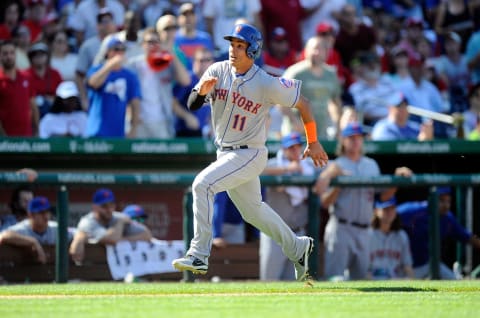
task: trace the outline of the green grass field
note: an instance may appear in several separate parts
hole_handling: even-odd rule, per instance
[[[287,317],[291,318],[312,317],[436,317],[480,317],[480,280],[464,281],[418,281],[314,282],[312,287],[304,283],[223,282],[219,283],[79,283],[61,284],[37,284],[0,286],[0,317],[40,317],[44,318],[57,317],[67,318],[82,317],[161,317],[165,318],[188,317],[200,318],[227,317],[253,317],[272,318]]]

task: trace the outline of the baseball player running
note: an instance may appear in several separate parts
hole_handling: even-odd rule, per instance
[[[224,38],[230,42],[229,53],[229,60],[215,63],[208,68],[189,96],[188,105],[190,110],[198,110],[208,99],[212,108],[212,126],[215,132],[215,144],[217,148],[217,159],[197,175],[192,186],[193,195],[194,235],[185,257],[174,260],[172,264],[177,270],[203,274],[207,273],[212,240],[212,220],[214,194],[222,191],[226,191],[242,215],[243,219],[256,227],[278,243],[287,257],[295,264],[296,280],[304,280],[308,275],[308,258],[313,248],[313,239],[306,236],[297,237],[276,212],[261,200],[259,176],[266,166],[268,154],[265,144],[267,135],[266,122],[270,107],[277,104],[298,109],[305,127],[307,142],[303,157],[311,157],[315,165],[321,167],[327,165],[328,157],[323,148],[317,140],[316,125],[308,102],[300,93],[301,81],[270,76],[253,63],[260,56],[263,43],[262,34],[254,27],[247,24],[237,24],[232,33]]]

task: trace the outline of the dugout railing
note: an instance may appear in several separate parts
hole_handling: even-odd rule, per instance
[[[52,185],[57,187],[57,208],[56,215],[58,227],[56,250],[55,280],[58,284],[68,282],[68,245],[67,234],[69,211],[69,204],[68,187],[76,185],[118,185],[176,187],[189,188],[195,176],[191,174],[163,173],[141,173],[125,174],[103,173],[39,173],[34,183],[39,184]],[[359,187],[366,186],[379,188],[392,186],[401,187],[429,187],[430,229],[430,275],[432,279],[439,279],[440,247],[439,213],[432,213],[438,211],[436,186],[452,186],[456,188],[457,204],[461,204],[465,187],[474,187],[480,185],[480,174],[416,174],[409,178],[385,175],[370,177],[339,176],[331,181],[332,185],[343,187]],[[319,239],[320,218],[319,214],[320,204],[318,197],[311,189],[316,177],[299,176],[261,176],[262,185],[269,186],[292,185],[309,186],[309,215],[308,232],[318,243]],[[193,235],[193,214],[191,206],[192,200],[191,191],[186,191],[183,200],[183,238],[187,247]],[[0,172],[0,185],[8,185],[26,183],[31,183],[24,174],[13,172]],[[310,260],[311,275],[318,279],[318,258],[313,256]],[[193,276],[186,272],[183,280],[193,281]],[[318,255],[318,244],[316,244],[313,255]],[[459,208],[459,212],[464,210]]]

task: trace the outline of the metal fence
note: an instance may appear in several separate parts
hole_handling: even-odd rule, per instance
[[[127,185],[138,186],[179,187],[188,188],[196,175],[188,174],[164,173],[137,173],[127,174],[105,173],[40,173],[33,183],[58,186],[57,201],[57,210],[58,232],[56,248],[56,282],[61,283],[68,282],[68,251],[67,228],[69,213],[68,186],[79,185]],[[480,174],[459,174],[455,175],[443,174],[418,174],[408,178],[389,175],[383,175],[372,177],[341,176],[332,180],[330,184],[341,187],[387,187],[391,186],[402,187],[430,187],[429,195],[430,217],[430,261],[431,279],[440,279],[439,271],[440,257],[440,242],[439,213],[432,213],[437,211],[437,199],[436,186],[456,186],[457,202],[462,202],[462,188],[466,186],[478,186],[480,182]],[[311,187],[315,183],[316,177],[298,176],[261,176],[262,185],[269,186],[290,185],[307,186]],[[320,220],[319,213],[320,202],[317,195],[309,190],[309,220],[308,229],[309,235],[318,241]],[[191,192],[186,191],[183,203],[184,222],[183,229],[183,235],[187,247],[193,235],[193,220]],[[26,183],[30,183],[26,175],[14,172],[0,172],[0,185],[8,185]],[[312,256],[310,266],[314,274],[318,272],[318,259]],[[315,256],[318,252],[318,245],[314,250]],[[191,276],[186,275],[185,280],[191,280]]]

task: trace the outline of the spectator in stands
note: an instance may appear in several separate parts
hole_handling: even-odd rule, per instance
[[[286,78],[293,78],[302,80],[303,84],[301,90],[303,95],[307,97],[310,101],[312,110],[317,124],[317,136],[321,139],[334,138],[336,133],[341,111],[341,103],[340,99],[341,91],[341,87],[335,69],[325,63],[328,51],[328,45],[325,39],[319,36],[315,36],[308,40],[305,46],[305,60],[299,62],[289,67],[282,76]],[[329,132],[333,129],[333,133]]]
[[[422,141],[431,140],[433,139],[433,123],[431,120],[420,124],[420,123],[409,120],[408,103],[407,99],[402,95],[404,94],[398,92],[388,98],[388,103],[389,111],[387,117],[380,120],[374,125],[371,134],[371,140],[384,141],[389,140],[391,141],[407,139]]]
[[[478,5],[477,1],[454,0],[446,0],[441,2],[437,9],[434,24],[434,28],[437,35],[441,37],[447,36],[448,32],[454,32],[458,34],[460,38],[460,48],[461,52],[464,52],[466,43],[469,37],[475,29],[474,19],[479,17],[475,15],[475,9]]]
[[[188,68],[191,70],[195,52],[200,48],[205,48],[213,52],[214,46],[212,38],[210,34],[204,31],[197,29],[197,20],[195,12],[195,5],[191,2],[185,2],[180,7],[178,12],[179,14],[177,19],[179,27],[179,29],[176,33],[175,38],[175,43],[189,60]]]
[[[178,29],[177,17],[172,14],[167,14],[160,17],[157,21],[155,28],[159,36],[160,41],[163,48],[167,50],[178,58],[187,69],[188,66],[188,60],[186,56],[183,52],[175,43],[175,36]]]
[[[195,84],[199,81],[200,78],[209,66],[215,62],[213,51],[203,47],[196,50],[193,57],[192,71],[190,74],[190,85],[184,86],[177,84],[174,87],[174,94],[180,105],[185,111],[189,111],[187,105],[188,97]],[[202,137],[211,138],[212,131],[211,127],[210,118],[211,112],[210,107],[204,106],[199,109],[192,112],[196,118],[199,126],[195,129],[196,123],[186,121],[178,116],[177,116],[175,125],[176,137]]]
[[[87,80],[90,104],[86,131],[86,137],[110,137],[125,138],[125,122],[127,107],[130,107],[131,113],[130,129],[127,135],[132,138],[136,136],[136,130],[139,123],[139,114],[141,94],[138,76],[124,66],[125,60],[124,54],[126,49],[125,43],[114,37],[112,37],[107,45],[106,59],[103,63],[94,66],[87,72]]]
[[[357,112],[365,125],[372,126],[379,120],[386,117],[388,113],[388,108],[387,101],[389,97],[399,91],[388,78],[381,76],[380,58],[374,53],[370,52],[363,52],[358,55],[358,70],[357,75],[359,79],[349,87],[349,92],[353,98]]]
[[[389,71],[382,76],[385,76],[396,86],[400,85],[402,82],[410,79],[410,73],[408,65],[409,59],[407,50],[403,47],[399,46],[395,46],[389,52],[391,59],[390,58],[391,63]]]
[[[50,66],[50,51],[47,45],[41,41],[31,46],[28,52],[28,56],[30,61],[31,67],[24,72],[29,78],[36,95],[36,104],[39,109],[40,119],[49,111],[55,97],[55,93],[58,86],[62,81],[62,77],[58,71]]]
[[[39,116],[38,109],[35,100],[33,86],[30,78],[22,72],[18,71],[16,65],[15,44],[8,40],[0,43],[0,136],[15,136],[30,137],[37,136]]]
[[[106,46],[111,37],[115,37],[119,39],[125,43],[126,47],[125,58],[129,59],[137,56],[143,54],[142,46],[141,44],[142,40],[142,36],[143,30],[141,30],[140,12],[128,11],[125,14],[123,30],[107,35],[102,41],[100,47],[96,55],[93,63],[97,64],[104,60],[106,50]]]
[[[449,32],[444,37],[444,47],[445,53],[436,58],[431,59],[432,62],[438,75],[446,85],[448,88],[448,93],[450,96],[451,112],[461,112],[465,110],[468,103],[468,89],[470,82],[470,74],[468,68],[468,64],[465,55],[461,53],[462,40],[458,34],[454,32]]]
[[[217,56],[225,55],[228,51],[228,42],[223,39],[226,30],[231,30],[236,23],[238,18],[244,18],[251,22],[254,25],[261,31],[263,31],[262,23],[260,17],[261,5],[259,0],[241,0],[235,1],[213,0],[205,0],[203,3],[203,14],[207,32],[211,35],[215,46]]]
[[[404,23],[405,30],[403,39],[399,42],[398,46],[406,50],[408,54],[409,58],[418,56],[417,47],[417,43],[419,39],[424,37],[424,22],[417,18],[407,18]]]
[[[412,267],[412,258],[410,250],[410,242],[407,234],[402,228],[400,218],[396,211],[396,200],[393,196],[390,200],[384,201],[376,201],[375,204],[374,216],[372,222],[372,228],[369,235],[370,262],[368,272],[368,277],[375,280],[396,279],[400,279],[404,278],[413,279],[414,275]]]
[[[280,27],[277,27],[272,30],[273,34],[269,38],[266,48],[263,52],[263,57],[264,63],[262,67],[266,72],[274,76],[280,77],[284,73],[287,68],[297,62],[297,54],[295,50],[291,48],[289,43],[287,34],[284,28]]]
[[[330,213],[324,236],[325,252],[325,262],[324,275],[326,279],[348,279],[357,280],[366,278],[369,264],[368,230],[373,214],[375,192],[377,192],[381,201],[389,200],[396,192],[396,188],[378,189],[371,187],[331,187],[330,182],[333,178],[344,175],[355,176],[380,176],[380,170],[377,162],[363,154],[364,132],[359,122],[349,122],[341,132],[341,137],[339,141],[338,156],[335,160],[330,161],[326,168],[321,172],[316,182],[315,189],[321,199],[322,207],[328,209]],[[408,167],[400,167],[395,169],[395,176],[410,176],[412,172]]]
[[[16,46],[16,59],[17,69],[22,70],[27,70],[30,66],[30,62],[28,58],[28,50],[30,47],[30,32],[28,28],[24,25],[20,25],[12,30],[12,40]]]
[[[148,217],[148,216],[145,211],[144,208],[139,205],[135,204],[129,204],[131,205],[127,205],[123,210],[122,213],[126,215],[132,220],[139,223],[144,224],[145,224]]]
[[[35,43],[38,41],[42,40],[42,30],[44,26],[44,21],[47,15],[47,8],[43,0],[27,0],[27,6],[26,19],[21,23],[29,28],[30,34],[30,42]]]
[[[98,12],[96,22],[98,34],[90,38],[82,43],[79,49],[76,67],[76,78],[75,80],[79,89],[82,103],[83,110],[88,110],[88,101],[86,91],[86,86],[85,77],[87,72],[94,62],[96,56],[100,49],[102,41],[110,34],[114,33],[116,29],[113,19],[113,13],[107,9],[103,9]],[[103,57],[105,57],[105,51]]]
[[[28,208],[27,219],[24,220],[10,227],[0,234],[0,244],[9,244],[29,248],[35,253],[39,262],[43,264],[47,262],[47,256],[42,246],[43,245],[52,245],[56,244],[57,238],[57,222],[53,221],[50,221],[51,211],[52,208],[47,198],[42,196],[38,196],[29,201]],[[69,241],[73,238],[70,232],[68,237]]]
[[[339,31],[336,36],[335,43],[335,48],[339,53],[342,59],[342,64],[348,68],[351,68],[351,63],[354,58],[359,52],[366,51],[374,52],[375,46],[377,41],[375,32],[373,28],[359,21],[356,17],[356,11],[355,7],[349,4],[343,6],[338,15],[338,20],[340,27]]]
[[[12,40],[12,31],[20,25],[20,8],[19,3],[13,0],[9,0],[9,1],[5,7],[5,9],[2,23],[0,23],[0,40]]]
[[[61,30],[48,39],[51,52],[50,62],[50,66],[58,71],[64,81],[71,81],[75,80],[75,70],[77,62],[78,54],[71,52],[68,42],[67,32]]]
[[[303,43],[307,42],[309,38],[315,35],[317,26],[323,23],[331,26],[334,33],[338,31],[339,27],[337,20],[339,12],[341,11],[342,7],[348,3],[354,5],[355,0],[338,0],[334,1],[312,0],[300,1],[304,11],[304,17],[301,22],[302,27],[301,31]],[[361,15],[361,4],[360,6],[354,6],[359,18]]]
[[[308,211],[308,188],[297,186],[280,186],[278,187],[268,187],[266,194],[266,201],[280,216],[296,235],[307,235]],[[293,132],[283,136],[281,143],[282,147],[277,153],[275,158],[269,160],[265,169],[262,174],[267,175],[280,176],[284,175],[291,176],[297,175],[306,176],[313,176],[316,171],[313,161],[309,159],[301,160],[303,147],[303,143],[300,133]],[[263,233],[260,233],[260,248],[259,252],[260,260],[260,280],[295,280],[294,264],[284,255],[280,246],[273,240]]]
[[[439,90],[434,84],[426,79],[425,74],[426,71],[425,66],[424,59],[418,56],[409,59],[409,70],[411,75],[411,79],[404,81],[398,85],[398,89],[402,92],[411,105],[428,110],[441,113],[445,113],[449,111],[449,106],[445,103]],[[445,125],[434,123],[434,136],[437,138],[447,138],[447,130]],[[419,121],[423,121],[417,116],[412,116],[411,120]]]
[[[474,84],[480,83],[480,30],[479,30],[471,34],[467,43],[465,55],[466,55],[468,66],[471,76],[471,82]]]
[[[111,14],[115,28],[121,28],[124,22],[125,10],[123,6],[116,0],[84,0],[79,4],[72,17],[69,23],[69,28],[73,29],[76,34],[77,44],[79,47],[82,43],[90,38],[101,34],[98,34],[99,29],[95,27],[99,22],[97,17],[103,12],[109,11]]]
[[[136,137],[141,138],[157,138],[166,139],[175,137],[175,120],[174,113],[181,118],[185,119],[189,122],[193,121],[196,129],[198,125],[195,117],[188,111],[179,105],[173,95],[173,87],[174,83],[178,83],[182,85],[190,85],[190,77],[188,71],[180,61],[177,55],[172,51],[172,47],[161,42],[158,35],[153,28],[147,28],[143,33],[143,38],[142,45],[144,53],[128,61],[127,65],[138,77],[140,82],[142,93],[142,97],[140,104],[139,122],[137,128]]]
[[[349,69],[342,63],[341,57],[339,53],[335,48],[335,39],[336,35],[335,30],[331,24],[324,22],[317,24],[316,31],[316,35],[324,38],[328,47],[328,51],[326,60],[326,64],[336,67],[338,77],[343,89],[347,89],[351,85],[353,81],[352,76]]]
[[[464,129],[464,133],[467,139],[472,140],[480,140],[480,83],[472,86],[469,92],[469,109],[463,113],[463,119],[464,123],[463,127]]]
[[[409,237],[413,260],[413,266],[415,277],[421,279],[428,278],[429,274],[429,257],[430,253],[429,248],[429,213],[428,201],[420,201],[418,202],[407,202],[397,205],[397,211],[401,219],[403,226]],[[478,250],[480,250],[480,239],[475,235],[471,233],[459,224],[454,215],[450,210],[451,206],[451,189],[448,187],[437,187],[438,203],[438,212],[440,215],[440,237],[443,242],[447,238],[453,238],[462,243],[468,243]],[[440,273],[441,279],[455,279],[455,275],[451,269],[442,262],[440,265]]]
[[[81,263],[84,258],[85,243],[110,245],[115,244],[121,240],[136,241],[148,241],[153,237],[147,227],[142,224],[136,222],[132,222],[130,218],[124,214],[115,211],[115,197],[113,193],[110,189],[100,188],[93,194],[93,200],[92,211],[81,218],[78,224],[77,229],[70,247],[70,254],[73,260],[77,263]]]
[[[73,81],[64,81],[58,86],[53,104],[48,113],[40,120],[39,131],[39,138],[62,137],[80,137],[84,136],[87,122],[87,114],[82,108],[77,87]]]
[[[302,2],[305,2],[300,0],[284,1],[280,5],[278,1],[272,0],[260,0],[259,3],[260,8],[261,26],[251,17],[245,17],[257,26],[264,36],[266,42],[270,42],[270,37],[274,29],[279,26],[285,29],[291,48],[297,53],[301,51],[304,45],[302,38],[301,25],[302,20],[306,15]]]
[[[9,207],[10,213],[2,215],[0,218],[0,232],[4,230],[10,226],[24,220],[27,216],[28,203],[33,199],[34,195],[32,187],[29,185],[22,185],[15,188],[12,193],[10,198]]]

